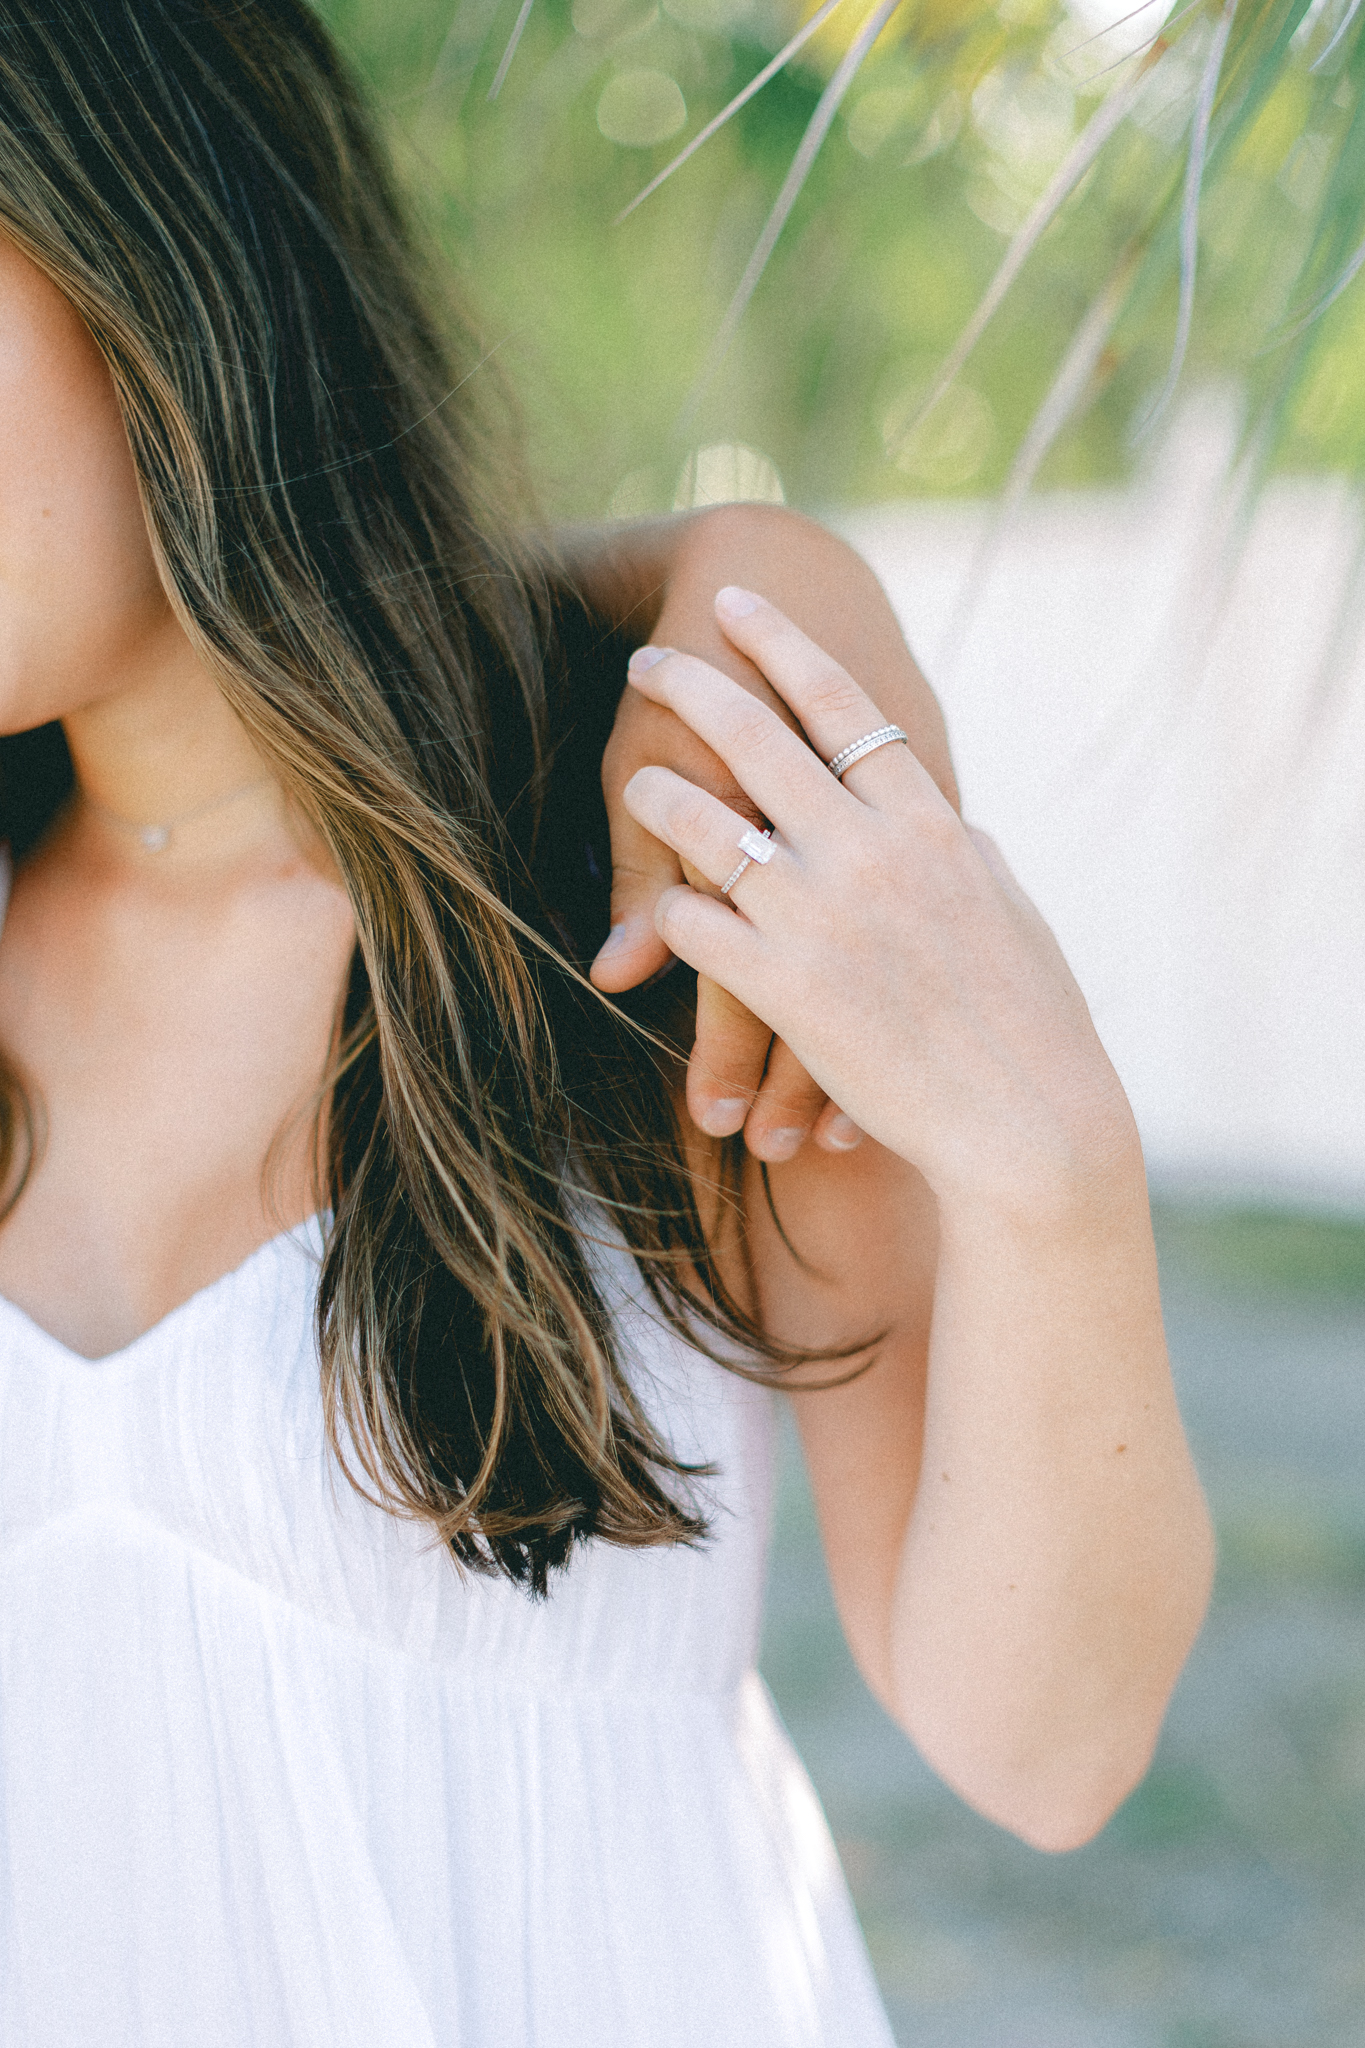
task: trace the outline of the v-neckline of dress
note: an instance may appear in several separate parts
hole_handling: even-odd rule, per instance
[[[35,1349],[68,1370],[85,1374],[98,1374],[134,1364],[159,1351],[164,1340],[173,1335],[179,1325],[215,1296],[232,1292],[271,1256],[291,1244],[316,1252],[321,1247],[322,1219],[317,1213],[278,1233],[254,1247],[242,1260],[192,1292],[124,1344],[93,1358],[67,1344],[6,1295],[0,1294],[0,1317],[22,1331]]]

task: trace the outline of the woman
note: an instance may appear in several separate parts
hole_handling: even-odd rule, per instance
[[[657,643],[635,658],[608,782],[668,714],[710,748],[772,831],[744,841],[745,813],[656,757],[623,780],[628,816],[728,900],[679,884],[659,900],[659,941],[727,994],[701,1022],[722,1044],[746,1004],[810,1075],[806,1119],[760,1157],[682,1124],[675,1045],[691,1025],[681,976],[656,981],[625,1016],[579,972],[607,931],[595,772],[612,706],[610,636],[517,544],[481,482],[487,464],[351,86],[299,0],[75,0],[0,23],[0,491],[6,823],[15,869],[0,953],[9,1208],[0,1235],[0,1772],[5,1847],[0,2034],[7,2043],[869,2044],[888,2039],[823,1824],[753,1674],[776,1379],[796,1400],[838,1601],[867,1681],[932,1762],[980,1809],[1043,1848],[1085,1840],[1139,1777],[1208,1592],[1210,1539],[1166,1370],[1139,1151],[1127,1107],[1057,950],[987,843],[972,839],[909,748],[882,736],[887,710],[770,602],[713,579],[715,633],[777,692],[804,738],[712,664]],[[705,1055],[694,1062],[692,1106],[733,1134],[748,1101],[719,1113]],[[720,531],[671,543],[681,589]],[[597,969],[607,981],[639,970],[638,932]]]

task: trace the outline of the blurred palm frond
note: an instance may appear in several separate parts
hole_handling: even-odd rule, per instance
[[[1084,482],[1123,473],[1136,441],[1192,379],[1237,379],[1267,465],[1365,469],[1365,11],[1358,0],[1191,0],[1126,8],[1115,0],[881,0],[862,14],[829,0],[371,0],[323,0],[323,10],[389,102],[395,135],[436,226],[472,278],[489,324],[511,335],[551,505],[577,514],[669,505],[700,441],[758,451],[795,496],[812,500]],[[492,107],[469,87],[483,76],[500,96]]]

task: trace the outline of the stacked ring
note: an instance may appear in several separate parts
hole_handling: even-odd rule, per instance
[[[720,894],[726,897],[751,863],[765,864],[772,859],[774,850],[771,841],[773,827],[769,826],[761,834],[747,827],[736,844],[743,857],[728,878],[721,887]]]
[[[876,750],[891,743],[908,743],[908,735],[898,725],[888,724],[874,730],[841,750],[827,764],[830,772],[841,782],[845,773],[857,761]]]

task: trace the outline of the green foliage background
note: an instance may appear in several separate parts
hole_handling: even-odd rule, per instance
[[[478,324],[521,400],[543,504],[557,518],[645,512],[673,505],[689,448],[738,442],[773,462],[789,499],[809,505],[998,489],[1079,323],[1127,250],[1141,249],[1136,281],[1038,483],[1081,484],[1120,476],[1169,359],[1177,310],[1179,199],[1190,110],[1217,9],[1203,0],[1180,16],[1135,113],[1059,212],[948,398],[905,440],[935,370],[986,288],[1013,233],[1101,96],[1130,74],[1055,0],[905,0],[846,98],[723,366],[689,420],[679,416],[820,93],[867,8],[847,0],[796,60],[626,222],[612,226],[621,208],[778,48],[802,16],[783,0],[536,0],[499,99],[486,94],[515,17],[516,0],[322,0],[322,11],[381,101],[404,176],[465,281]],[[1185,377],[1239,375],[1266,410],[1265,459],[1283,467],[1355,467],[1365,456],[1365,276],[1298,340],[1261,354],[1341,269],[1365,214],[1365,44],[1347,39],[1323,74],[1310,72],[1344,9],[1289,0],[1242,0],[1229,46],[1201,210],[1197,322]],[[609,88],[644,133],[686,118],[657,143],[610,140]]]

